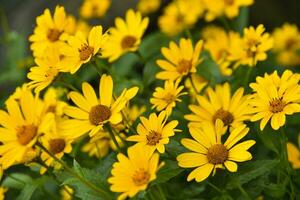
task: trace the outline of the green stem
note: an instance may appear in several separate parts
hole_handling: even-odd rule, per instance
[[[208,181],[207,180],[207,184],[216,190],[221,193],[223,193],[223,191],[213,184]]]
[[[237,183],[238,188],[243,195],[244,195],[246,199],[251,200],[251,197],[249,195],[244,189],[241,185],[240,183]]]
[[[142,63],[146,63],[146,60],[145,59],[137,49],[136,54],[138,56]]]
[[[121,148],[120,148],[119,144],[116,139],[115,134],[114,134],[112,129],[110,125],[109,124],[105,124],[104,126],[107,131],[109,132],[110,136],[112,139],[119,152],[121,152]]]
[[[245,88],[248,87],[249,78],[250,78],[253,67],[248,67],[244,81],[243,85]]]
[[[191,75],[189,75],[189,77],[192,87],[196,94],[198,94],[196,87],[192,79]]]
[[[71,90],[79,92],[79,90],[70,84],[66,82],[63,80],[57,80],[54,82],[56,82],[63,85],[64,86],[70,89]]]
[[[94,60],[92,63],[92,66],[96,69],[97,73],[101,76],[102,75],[102,71],[101,70],[98,66]]]
[[[93,190],[98,193],[102,196],[108,199],[112,199],[110,195],[106,192],[85,179],[79,175],[71,168],[69,166],[59,159],[54,155],[47,149],[41,144],[39,143],[35,144],[44,151],[56,161],[61,164],[66,171],[74,177],[81,181],[84,184]]]
[[[185,33],[186,35],[192,42],[193,44],[193,38],[191,33],[189,29],[185,29]]]

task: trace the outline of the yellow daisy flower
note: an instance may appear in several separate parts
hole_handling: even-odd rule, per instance
[[[149,149],[145,149],[140,146],[134,146],[128,148],[127,153],[128,151],[128,157],[121,153],[120,152],[117,156],[118,161],[114,163],[111,172],[112,176],[107,180],[111,184],[110,191],[116,192],[123,193],[118,196],[117,200],[123,200],[128,197],[133,197],[140,191],[146,190],[149,183],[156,179],[156,175],[157,171],[161,168],[163,164],[159,164],[159,153],[154,153]]]
[[[60,192],[61,198],[63,200],[72,200],[72,196],[74,192],[74,190],[70,187],[66,185],[63,185],[61,190],[60,188]]]
[[[251,121],[256,121],[261,120],[260,124],[260,128],[262,131],[270,119],[271,121],[271,127],[276,130],[285,124],[286,119],[285,115],[290,115],[297,112],[300,112],[300,87],[298,83],[300,79],[299,74],[294,74],[289,70],[285,70],[281,77],[278,76],[277,71],[274,72],[270,75],[265,73],[264,77],[256,77],[256,83],[251,83],[250,86],[254,91],[253,98],[250,102],[254,108],[252,109],[254,114],[251,119]]]
[[[165,7],[164,11],[162,16],[159,17],[158,22],[159,27],[162,32],[170,36],[174,36],[188,28],[192,28],[193,26],[201,16],[204,10],[204,6],[202,2],[203,1],[195,0],[175,0],[177,1],[172,1],[169,5]]]
[[[242,162],[247,161],[252,159],[252,155],[248,151],[249,148],[255,144],[255,140],[248,140],[238,144],[235,144],[248,134],[249,128],[246,128],[246,125],[242,125],[237,127],[230,130],[230,134],[224,144],[221,141],[221,136],[225,133],[226,129],[221,120],[217,120],[215,126],[211,123],[207,122],[203,122],[201,128],[190,127],[189,131],[193,139],[185,138],[181,140],[181,144],[193,152],[183,153],[177,156],[178,166],[185,168],[196,168],[191,172],[187,178],[187,182],[194,179],[198,182],[205,180],[211,173],[213,170],[213,175],[218,167],[222,169],[225,167],[231,172],[236,172],[238,167],[237,162]]]
[[[99,158],[106,156],[111,148],[112,150],[116,151],[118,149],[117,148],[111,138],[109,133],[107,131],[101,130],[100,131],[90,138],[89,142],[83,145],[82,149],[81,147],[82,152],[87,152],[90,157],[96,156],[94,157]],[[115,135],[116,140],[121,148],[122,147],[124,146],[124,144],[121,138],[122,137],[123,139],[127,137],[125,135],[121,133],[122,134]]]
[[[111,76],[103,74],[100,80],[99,89],[99,98],[97,97],[95,92],[91,85],[86,82],[83,83],[82,86],[83,95],[78,92],[73,91],[69,93],[69,96],[76,106],[70,106],[66,107],[64,111],[66,115],[71,117],[74,119],[67,120],[64,124],[65,130],[68,134],[72,135],[73,138],[77,138],[88,132],[91,135],[93,135],[102,129],[103,125],[107,123],[116,124],[120,123],[122,121],[122,117],[121,110],[125,107],[126,103],[136,95],[138,91],[138,87],[133,87],[129,89],[124,89],[120,96],[113,102],[113,81]]]
[[[68,39],[68,46],[66,43],[60,50],[64,58],[62,60],[59,64],[62,68],[62,71],[67,72],[71,72],[69,73],[74,74],[81,66],[82,65],[90,61],[92,57],[99,53],[105,42],[107,37],[106,38],[107,35],[102,33],[102,26],[96,26],[91,29],[91,30],[88,36],[88,38],[86,38],[82,32],[77,32],[74,36],[70,36]]]
[[[77,20],[76,19],[74,16],[70,15],[68,16],[67,17],[67,23],[66,32],[72,35],[76,34],[76,32],[82,32],[84,36],[88,37],[89,31],[90,33],[91,28],[88,23],[81,19]]]
[[[62,158],[64,154],[68,154],[72,151],[72,147],[71,142],[72,144],[73,140],[64,135],[60,132],[61,128],[60,127],[61,121],[64,119],[58,118],[55,119],[53,116],[52,120],[54,121],[50,124],[54,125],[47,132],[46,131],[42,137],[41,135],[41,144],[51,153],[57,158],[60,159]],[[62,168],[61,164],[54,160],[54,158],[46,152],[42,150],[40,157],[43,163],[49,167],[54,167],[55,170],[58,170]],[[40,174],[44,174],[47,170],[47,168],[42,166],[40,169]]]
[[[237,16],[238,16],[240,7],[252,5],[254,1],[252,0],[203,0],[206,8],[205,20],[207,21],[211,21],[218,17],[222,16],[223,15],[231,19]]]
[[[13,165],[25,162],[23,158],[32,157],[27,155],[32,153],[32,148],[36,142],[38,136],[42,133],[46,132],[51,125],[49,122],[49,115],[44,116],[42,115],[43,105],[40,99],[34,97],[30,91],[25,91],[20,98],[19,101],[11,100],[6,102],[8,112],[0,110],[0,139],[1,143],[0,148],[0,163],[3,167],[3,169],[6,169]]]
[[[52,113],[56,116],[54,117],[60,117],[64,115],[64,108],[68,105],[63,101],[59,100],[60,96],[59,91],[60,93],[59,89],[53,88],[51,87],[45,92],[43,100],[44,102],[44,113]]]
[[[288,159],[294,169],[300,169],[300,150],[299,146],[300,148],[300,133],[298,136],[298,145],[299,147],[297,147],[292,143],[288,142],[287,145],[287,149]]]
[[[208,81],[201,76],[197,74],[191,74],[191,78],[190,79],[186,79],[184,85],[185,83],[185,88],[187,88],[189,92],[190,98],[191,96],[191,101],[193,102],[195,101],[197,96],[207,85]]]
[[[161,0],[139,0],[138,4],[137,5],[137,10],[139,11],[144,15],[146,15],[154,12],[158,10],[160,6],[161,2]]]
[[[19,101],[20,98],[24,92],[29,91],[31,90],[28,87],[28,83],[24,83],[23,85],[16,88],[15,90],[8,98],[5,102],[5,103],[11,100],[14,100]]]
[[[94,18],[99,18],[104,16],[109,8],[111,4],[111,0],[84,0],[82,5],[80,8],[80,16],[87,19]]]
[[[164,86],[164,88],[160,87],[155,88],[155,91],[152,98],[150,98],[150,103],[153,104],[152,108],[156,108],[157,112],[158,111],[166,110],[168,116],[171,114],[173,109],[176,105],[176,102],[181,102],[181,99],[178,98],[181,96],[187,94],[187,92],[181,92],[184,88],[184,86],[179,86],[179,84],[181,80],[177,79],[175,82],[171,81],[165,81]]]
[[[115,19],[115,27],[109,29],[109,35],[108,40],[105,44],[103,48],[102,55],[105,58],[109,58],[109,62],[112,62],[127,52],[135,52],[138,48],[141,42],[141,39],[147,27],[149,22],[149,18],[142,18],[141,12],[135,12],[131,9],[126,12],[126,19],[124,20],[119,17]]]
[[[199,95],[196,97],[199,105],[190,105],[189,108],[193,113],[184,116],[184,118],[190,121],[189,126],[193,126],[200,127],[203,122],[209,122],[212,124],[214,124],[218,118],[223,122],[224,126],[228,126],[235,127],[240,126],[246,120],[250,119],[251,109],[249,103],[250,95],[244,95],[243,97],[244,89],[240,87],[231,97],[231,93],[230,84],[226,83],[222,85],[217,85],[214,91],[211,87],[207,88],[206,95],[204,96]]]
[[[274,44],[273,51],[278,54],[277,55],[277,60],[281,65],[288,66],[295,66],[300,65],[300,55],[296,52],[300,50],[300,32],[298,29],[297,25],[285,23],[282,27],[278,28],[276,28],[272,35],[274,39]]]
[[[169,47],[170,48],[162,47],[161,52],[166,59],[166,60],[159,59],[157,62],[158,66],[164,70],[164,71],[156,73],[156,78],[164,80],[175,80],[181,78],[190,74],[191,73],[196,73],[197,69],[196,68],[198,64],[203,60],[198,57],[200,56],[203,44],[203,41],[201,40],[197,42],[194,49],[191,39],[187,39],[181,38],[178,46],[174,41],[170,42]]]
[[[137,131],[138,135],[129,136],[126,141],[130,141],[137,142],[137,145],[140,145],[144,147],[147,147],[152,150],[152,153],[156,149],[161,153],[165,152],[165,145],[169,143],[169,137],[175,135],[175,132],[180,130],[174,128],[178,125],[178,120],[172,120],[171,122],[167,123],[166,122],[168,117],[165,111],[162,111],[158,116],[154,113],[151,113],[149,119],[148,119],[144,117],[140,117],[141,122],[137,127]]]
[[[52,47],[47,49],[47,55],[42,58],[36,58],[35,60],[36,66],[30,68],[30,72],[27,75],[28,79],[32,80],[27,84],[30,89],[35,88],[35,92],[38,93],[42,90],[44,89],[51,84],[58,75],[60,71],[59,63],[60,61],[60,56],[57,49],[55,49]]]
[[[65,40],[66,40],[68,34],[65,32],[67,25],[67,18],[64,7],[58,6],[56,6],[55,11],[53,17],[52,17],[49,9],[45,9],[44,13],[40,16],[36,18],[37,27],[34,29],[34,33],[29,37],[29,41],[33,43],[30,46],[31,50],[32,50],[35,57],[42,57],[47,54],[44,52],[49,48],[47,47],[52,47],[56,49],[58,49],[63,45]]]
[[[269,33],[264,33],[265,29],[263,25],[261,24],[255,29],[254,27],[250,26],[249,28],[245,28],[243,38],[239,40],[240,39],[236,38],[230,49],[230,55],[228,59],[232,61],[236,61],[238,63],[234,66],[236,67],[240,65],[240,64],[247,65],[251,67],[255,66],[256,65],[258,61],[262,61],[267,59],[267,54],[265,53],[273,47],[273,38],[270,37]]]

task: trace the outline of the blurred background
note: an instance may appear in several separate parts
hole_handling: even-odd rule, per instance
[[[33,62],[29,48],[28,37],[32,32],[35,26],[36,17],[41,14],[46,7],[53,11],[56,5],[64,5],[67,12],[76,16],[83,0],[0,0],[0,106],[3,107],[3,102],[8,95],[14,91],[15,87],[20,85],[26,81],[26,74],[28,67],[32,66]],[[264,24],[268,31],[272,31],[276,27],[281,26],[284,22],[288,22],[300,25],[300,0],[256,0],[253,6],[250,7],[250,24],[253,25]],[[131,7],[135,7],[138,0],[112,0],[112,4],[104,18],[95,20],[92,22],[95,24],[100,24],[106,27],[110,26],[113,22],[116,16],[123,16],[126,10]],[[151,16],[151,24],[150,29],[157,29],[156,22],[157,22],[157,18],[162,12],[163,6],[167,4],[170,0],[164,0],[160,9],[160,10]]]

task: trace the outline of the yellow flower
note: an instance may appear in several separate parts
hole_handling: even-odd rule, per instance
[[[18,164],[24,162],[30,157],[29,154],[32,155],[32,148],[36,142],[38,136],[42,133],[46,132],[52,124],[49,121],[49,115],[43,116],[42,114],[43,108],[43,104],[39,98],[34,97],[30,91],[25,91],[22,95],[18,101],[12,99],[12,100],[6,102],[8,112],[0,110],[0,125],[3,127],[0,127],[0,139],[1,143],[0,148],[0,163],[3,167],[3,169],[6,169],[13,165]]]
[[[136,105],[132,105],[134,106],[126,107],[124,110],[124,115],[126,116],[130,126],[131,125],[132,125],[138,117],[140,117],[142,113],[144,113],[146,110],[146,106],[140,106],[140,107]]]
[[[80,16],[83,16],[81,17],[89,19],[92,18],[99,18],[104,16],[109,8],[111,4],[111,0],[84,0],[82,5],[80,8]]]
[[[49,9],[46,9],[43,14],[36,19],[37,26],[36,27],[33,34],[29,37],[29,41],[33,43],[31,45],[30,47],[35,57],[42,57],[47,54],[46,53],[48,47],[52,47],[56,49],[58,49],[63,45],[65,40],[66,40],[68,34],[66,33],[67,21],[66,13],[65,12],[64,7],[58,6],[56,6],[55,11],[53,17],[52,17]]]
[[[3,187],[0,187],[0,200],[4,200],[5,198],[5,194],[8,189]]]
[[[222,169],[225,167],[231,172],[236,172],[238,167],[237,162],[243,162],[252,159],[252,155],[247,150],[256,143],[254,140],[248,140],[243,142],[239,144],[235,144],[248,134],[249,128],[246,128],[246,125],[243,125],[230,129],[230,134],[224,144],[221,142],[221,137],[226,130],[221,120],[217,120],[215,126],[211,123],[207,122],[203,122],[201,128],[190,127],[189,131],[193,139],[185,138],[181,140],[181,144],[193,152],[184,153],[180,154],[177,158],[178,164],[180,167],[187,168],[196,168],[191,172],[187,178],[188,182],[194,179],[198,182],[205,180],[211,173],[213,170],[213,175],[218,167]]]
[[[102,57],[109,58],[109,62],[112,62],[127,52],[135,52],[138,48],[141,42],[141,39],[147,27],[149,22],[149,18],[142,18],[141,12],[135,12],[131,9],[126,12],[126,19],[124,20],[119,17],[115,19],[115,27],[109,29],[109,35],[108,40],[105,44],[103,48]]]
[[[157,112],[158,111],[166,110],[168,116],[171,114],[174,107],[176,106],[176,102],[181,102],[181,98],[180,100],[179,97],[188,93],[182,91],[184,88],[184,86],[179,86],[179,84],[181,80],[179,79],[178,78],[175,82],[167,80],[164,84],[164,88],[160,87],[156,88],[152,98],[150,99],[150,103],[153,104],[152,108],[156,108]]]
[[[82,149],[80,149],[84,152],[87,152],[90,157],[95,156],[96,158],[100,158],[106,156],[108,153],[110,148],[115,151],[117,150],[117,148],[111,138],[110,135],[107,131],[100,130],[100,131],[90,138],[89,142],[83,145]],[[123,140],[122,142],[121,137],[125,139],[125,135],[121,133],[117,135],[115,135],[115,137],[120,147],[123,147],[124,145]]]
[[[35,92],[38,93],[42,90],[44,89],[51,84],[58,75],[61,69],[60,70],[59,64],[60,60],[60,56],[57,49],[54,49],[53,47],[49,47],[47,51],[47,55],[41,58],[36,58],[35,60],[36,66],[30,68],[30,72],[27,75],[28,79],[32,80],[27,84],[30,89],[35,88]]]
[[[149,183],[156,179],[156,174],[157,172],[163,164],[159,164],[159,153],[154,153],[149,149],[145,149],[140,146],[134,146],[128,148],[127,153],[128,151],[128,157],[121,153],[120,152],[117,156],[118,161],[114,163],[111,171],[112,177],[109,178],[108,181],[111,185],[110,190],[114,192],[123,193],[118,196],[117,200],[124,200],[127,196],[132,197],[136,195],[139,191],[143,191],[147,188]]]
[[[191,95],[192,102],[196,100],[196,96],[203,90],[205,86],[207,86],[208,81],[206,80],[201,76],[197,74],[191,74],[191,78],[185,80],[185,86],[189,91],[190,97]]]
[[[292,24],[285,23],[282,27],[278,28],[277,27],[273,33],[274,43],[273,51],[278,54],[277,55],[277,60],[281,65],[288,66],[296,66],[300,64],[300,57],[298,53],[296,52],[300,50],[300,33],[297,26]]]
[[[44,113],[52,113],[56,116],[54,117],[62,117],[64,113],[63,112],[64,108],[68,105],[63,101],[59,100],[60,96],[60,92],[59,89],[50,87],[46,92],[44,95],[43,102],[44,100]]]
[[[198,57],[200,56],[203,44],[203,41],[201,40],[197,42],[194,49],[191,39],[187,39],[181,38],[178,46],[174,41],[170,42],[169,48],[163,47],[161,51],[166,60],[158,59],[157,63],[164,71],[156,73],[156,78],[166,80],[175,80],[181,78],[190,74],[191,73],[196,73],[197,69],[196,68],[198,64],[203,60]]]
[[[73,140],[61,133],[61,121],[64,119],[58,118],[54,119],[54,114],[51,120],[54,120],[51,122],[52,126],[49,130],[45,132],[43,136],[41,136],[41,144],[51,153],[57,158],[60,159],[62,158],[64,154],[68,154],[72,151],[72,147],[71,142],[72,144]],[[46,152],[42,150],[42,152],[40,156],[42,161],[45,165],[54,167],[54,170],[58,170],[62,168],[61,164],[54,160],[54,158]],[[42,166],[40,169],[40,173],[43,174],[47,171],[47,168],[46,168]],[[47,122],[50,123],[49,121]]]
[[[28,87],[28,83],[25,83],[21,86],[16,88],[14,92],[9,97],[5,102],[5,103],[11,100],[14,100],[19,101],[20,98],[24,92],[29,91],[31,90]]]
[[[62,60],[59,64],[62,68],[62,71],[67,72],[71,72],[69,73],[73,74],[84,64],[90,61],[92,57],[96,55],[103,46],[106,40],[107,36],[106,34],[102,34],[102,26],[96,26],[91,29],[91,30],[87,39],[82,32],[77,32],[75,36],[69,36],[68,41],[68,46],[66,43],[60,50],[64,58]]]
[[[254,91],[253,98],[250,102],[254,108],[252,109],[254,114],[251,119],[251,121],[256,121],[261,120],[260,125],[260,129],[263,130],[268,121],[271,119],[271,125],[273,129],[277,130],[285,124],[286,119],[285,115],[290,115],[297,112],[300,112],[300,87],[298,83],[300,79],[299,74],[294,74],[289,70],[285,70],[281,77],[278,76],[277,71],[274,72],[270,75],[265,73],[264,77],[256,77],[256,83],[251,83],[250,86]]]
[[[254,1],[252,0],[203,0],[206,8],[205,20],[207,21],[211,21],[218,17],[222,16],[223,15],[231,19],[237,16],[238,16],[240,7],[252,5]]]
[[[139,0],[138,4],[137,5],[137,10],[139,11],[144,15],[146,15],[154,12],[158,10],[160,6],[161,2],[161,0]]]
[[[71,15],[70,15],[68,16],[67,17],[67,23],[66,32],[72,35],[77,34],[75,33],[81,31],[84,35],[84,36],[88,37],[88,35],[90,31],[91,28],[88,23],[84,21],[79,19],[78,22],[75,17]]]
[[[235,66],[236,67],[240,65],[240,64],[244,65],[248,65],[252,67],[256,65],[258,61],[261,61],[266,60],[267,56],[266,52],[272,48],[273,46],[273,38],[270,37],[269,33],[264,33],[265,29],[263,25],[261,24],[255,29],[254,27],[250,26],[249,28],[245,28],[243,38],[239,40],[239,39],[236,38],[230,49],[231,49],[229,59],[237,62]]]
[[[300,169],[300,149],[299,151],[300,143],[300,133],[298,136],[298,143],[299,147],[298,148],[292,143],[288,142],[287,145],[287,149],[288,159],[294,169]]]
[[[249,101],[250,97],[247,95],[243,96],[244,90],[243,88],[239,88],[231,97],[231,93],[230,84],[226,83],[222,85],[217,85],[214,90],[210,87],[208,88],[205,96],[198,95],[196,98],[199,105],[190,105],[189,109],[194,113],[183,116],[190,121],[189,126],[193,126],[200,127],[203,122],[209,122],[212,124],[214,124],[218,118],[223,122],[224,126],[236,127],[241,125],[246,120],[250,119],[251,109],[249,105]]]
[[[62,188],[61,190],[60,188],[61,199],[64,200],[72,200],[72,196],[74,192],[74,190],[68,186],[67,185],[63,185]]]
[[[137,145],[141,145],[141,146],[149,148],[152,152],[156,149],[161,153],[165,152],[165,145],[169,143],[169,137],[175,135],[175,131],[181,131],[174,128],[178,125],[178,120],[172,120],[171,122],[167,123],[166,124],[167,118],[166,111],[162,111],[158,116],[154,113],[151,113],[149,119],[148,119],[144,117],[140,117],[141,122],[137,127],[137,131],[138,135],[134,135],[127,138],[128,141],[132,141],[137,142]]]
[[[129,89],[124,89],[120,96],[114,101],[113,98],[113,82],[112,77],[104,74],[100,79],[99,90],[99,98],[97,97],[95,92],[91,85],[86,82],[83,83],[82,86],[83,95],[78,92],[73,91],[69,93],[69,96],[76,106],[70,106],[66,107],[64,111],[66,115],[67,115],[75,119],[66,120],[63,126],[68,135],[69,133],[74,138],[79,137],[88,132],[91,135],[93,135],[103,128],[103,124],[110,123],[114,125],[120,123],[122,120],[122,116],[121,112],[124,108],[127,102],[131,99],[136,95],[138,91],[138,87],[133,87]]]

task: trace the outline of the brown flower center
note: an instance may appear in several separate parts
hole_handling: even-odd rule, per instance
[[[234,118],[233,115],[229,112],[220,108],[221,109],[217,110],[213,117],[213,122],[216,123],[214,122],[218,119],[222,120],[222,121],[226,127],[227,126],[229,125],[233,122]]]
[[[146,171],[143,169],[138,169],[140,170],[136,170],[133,175],[132,178],[133,181],[136,186],[140,186],[144,185],[148,183],[150,178],[150,174]]]
[[[225,4],[228,5],[233,5],[234,4],[234,0],[225,0]]]
[[[104,121],[109,119],[111,115],[111,111],[110,110],[107,106],[99,104],[91,108],[90,112],[89,113],[89,119],[92,124],[97,125],[101,124]]]
[[[177,99],[176,98],[172,93],[168,93],[164,96],[163,100],[168,104],[172,103],[173,102]]]
[[[148,135],[146,135],[147,143],[149,145],[155,145],[160,142],[158,141],[162,139],[162,135],[159,133],[155,131],[150,131]]]
[[[62,33],[62,32],[56,29],[49,29],[47,34],[47,38],[52,42],[53,42],[57,41]]]
[[[272,113],[277,113],[283,111],[283,110],[286,105],[286,104],[283,100],[282,102],[282,98],[276,98],[272,99],[269,103],[269,108]]]
[[[190,70],[192,67],[192,62],[189,60],[182,59],[182,61],[181,59],[178,63],[177,70],[180,74],[188,74]]]
[[[51,139],[50,141],[49,139],[50,152],[54,154],[57,154],[63,151],[65,147],[65,145],[66,145],[64,140],[62,139]]]
[[[55,113],[56,111],[56,106],[55,105],[51,105],[47,108],[46,112],[49,113]]]
[[[286,44],[286,49],[289,50],[293,49],[297,42],[294,38],[289,38],[286,42],[285,46]]]
[[[32,124],[30,125],[24,125],[17,128],[17,138],[18,142],[22,145],[26,145],[31,142],[31,141],[37,134],[37,127]]]
[[[86,60],[91,56],[92,56],[94,52],[94,48],[86,44],[84,44],[84,46],[83,44],[79,50],[78,48],[80,59],[81,61],[85,61]]]
[[[216,164],[221,164],[225,162],[227,160],[228,156],[228,151],[224,145],[220,144],[216,144],[212,146],[208,149],[207,156],[208,162],[215,165]]]
[[[129,36],[126,36],[122,39],[121,44],[122,49],[128,49],[133,47],[137,40],[134,36],[133,36],[127,35]]]

